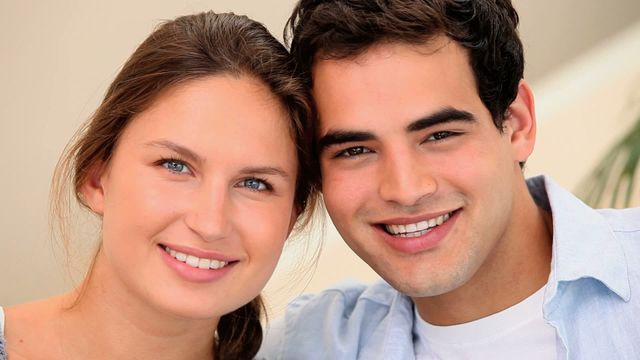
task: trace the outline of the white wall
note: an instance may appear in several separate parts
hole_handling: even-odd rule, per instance
[[[602,156],[613,142],[626,132],[636,118],[640,117],[640,35],[640,20],[599,44],[533,84],[533,89],[537,96],[537,113],[539,128],[538,143],[534,154],[528,163],[527,174],[549,173],[568,189],[576,189],[579,183]],[[637,197],[634,205],[640,205]]]

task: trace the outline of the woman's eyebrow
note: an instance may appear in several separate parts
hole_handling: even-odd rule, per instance
[[[204,158],[194,152],[186,147],[171,141],[167,140],[155,140],[157,141],[152,141],[145,144],[146,146],[163,148],[168,149],[177,153],[188,160],[198,164],[204,163]]]
[[[287,172],[282,169],[278,167],[272,166],[252,166],[241,169],[240,173],[248,175],[261,175],[259,174],[268,175],[272,175],[279,176],[287,180],[291,176]]]

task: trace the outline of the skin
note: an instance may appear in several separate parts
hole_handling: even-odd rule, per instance
[[[165,91],[150,108],[135,118],[124,131],[108,164],[95,164],[82,192],[91,209],[103,218],[102,244],[84,292],[76,306],[69,307],[78,294],[74,292],[59,297],[7,309],[7,343],[10,358],[47,359],[127,358],[146,359],[212,359],[214,334],[219,318],[245,304],[258,295],[272,273],[297,215],[293,205],[297,167],[294,141],[282,134],[289,134],[287,113],[265,85],[250,77],[213,76],[189,82]],[[164,250],[164,245],[213,253],[232,262],[222,275],[212,280],[196,281],[176,271]]]
[[[324,201],[331,218],[348,245],[382,277],[394,287],[412,298],[421,316],[430,323],[440,325],[458,324],[478,319],[502,310],[524,299],[545,284],[549,273],[551,253],[550,216],[538,209],[528,192],[519,163],[526,160],[533,150],[535,139],[535,120],[533,96],[527,84],[521,80],[516,100],[512,103],[502,132],[495,127],[490,114],[479,98],[466,51],[456,43],[441,37],[422,45],[387,43],[374,45],[355,58],[318,60],[313,68],[314,93],[319,113],[319,139]],[[427,235],[409,239],[395,237],[384,231],[384,225],[416,223],[448,213],[452,217]]]

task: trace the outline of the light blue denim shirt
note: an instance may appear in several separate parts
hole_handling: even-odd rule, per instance
[[[640,208],[620,210],[593,210],[548,178],[538,177],[528,180],[529,189],[539,206],[553,212],[553,254],[549,279],[546,286],[543,313],[546,321],[556,329],[557,337],[558,359],[640,359]],[[402,360],[415,359],[414,311],[412,301],[381,281],[369,286],[356,283],[346,283],[326,290],[316,295],[302,295],[290,303],[284,317],[271,324],[257,359],[331,359]]]

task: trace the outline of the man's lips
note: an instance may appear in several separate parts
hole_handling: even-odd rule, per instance
[[[445,223],[458,209],[443,211],[415,217],[407,217],[388,219],[377,224],[377,226],[381,228],[390,235],[404,237],[413,237],[422,235],[426,233],[430,230]]]
[[[391,248],[402,253],[411,254],[419,253],[437,247],[444,240],[456,221],[462,211],[462,207],[452,211],[415,218],[394,219],[392,223],[389,219],[388,222],[376,224],[375,227],[382,238]]]

